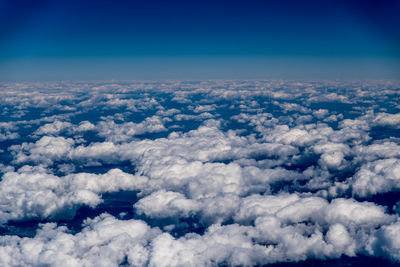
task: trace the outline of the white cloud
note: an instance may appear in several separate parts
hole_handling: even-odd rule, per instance
[[[376,255],[380,256],[382,255],[392,259],[398,262],[400,261],[400,220],[392,224],[384,226],[376,232],[374,237],[371,238],[372,242],[372,246],[371,248]]]
[[[42,225],[34,237],[18,237],[13,234],[0,236],[0,266],[116,266],[123,264],[137,266],[204,266],[227,265],[251,266],[271,263],[315,259],[339,258],[343,255],[355,257],[360,254],[399,260],[399,209],[377,205],[371,195],[397,192],[400,188],[399,139],[395,131],[399,125],[398,106],[399,84],[393,81],[234,81],[89,82],[25,83],[3,84],[0,99],[4,121],[0,123],[0,172],[0,221],[6,229],[12,228],[9,221],[48,220],[56,222]],[[78,208],[84,205],[94,207],[103,201],[103,193],[114,192],[117,201],[124,189],[138,191],[137,199],[127,200],[135,217],[146,221],[120,220],[105,214],[93,219],[87,218],[83,229],[74,234],[60,223],[60,219],[72,219]],[[376,135],[378,127],[391,127],[382,137]],[[158,138],[158,133],[168,131],[168,137]],[[124,212],[118,217],[128,219],[131,213]],[[105,210],[117,209],[104,203]],[[135,170],[134,175],[119,170]],[[160,229],[151,227],[147,224],[160,225]],[[81,169],[100,173],[83,173]]]
[[[85,228],[79,233],[75,235],[69,234],[65,227],[56,227],[55,223],[50,223],[43,225],[34,238],[20,238],[4,236],[0,237],[0,265],[7,266],[107,266],[117,266],[126,260],[128,264],[136,266],[145,266],[148,260],[149,252],[146,247],[151,239],[160,233],[158,229],[152,229],[142,221],[133,220],[125,221],[118,220],[107,214],[104,214],[96,218],[87,220]]]
[[[353,194],[364,197],[372,195],[379,193],[384,193],[392,191],[396,191],[400,189],[400,159],[386,159],[384,160],[378,160],[373,162],[369,162],[361,166],[360,170],[355,174],[352,181]]]
[[[382,113],[378,113],[373,119],[372,123],[373,125],[382,126],[389,126],[396,127],[396,128],[400,127],[400,113],[394,114]]]
[[[136,210],[139,214],[144,214],[149,217],[154,218],[184,218],[198,211],[200,207],[198,203],[194,200],[185,198],[185,197],[182,193],[161,190],[139,200],[134,206]]]
[[[35,133],[37,135],[57,135],[61,132],[65,130],[72,130],[73,125],[69,122],[64,122],[57,120],[54,121],[54,122],[46,124],[38,128]]]
[[[32,161],[36,163],[47,164],[52,164],[53,161],[65,159],[74,146],[75,142],[74,140],[70,138],[58,137],[44,136],[35,143],[24,143],[10,147],[10,150],[15,154],[14,161],[18,163],[24,163],[22,162]]]
[[[10,220],[21,220],[29,218],[72,218],[79,207],[85,205],[93,207],[102,202],[100,193],[111,192],[116,192],[120,190],[137,190],[142,188],[147,182],[147,177],[136,176],[125,173],[118,169],[111,170],[104,174],[99,175],[86,173],[71,174],[63,177],[58,177],[49,173],[42,167],[36,167],[24,166],[16,172],[6,172],[3,176],[0,182],[0,223],[4,223]]]
[[[19,138],[19,136],[18,132],[15,132],[19,129],[18,128],[15,124],[16,123],[8,122],[0,122],[0,142],[2,141]]]
[[[124,142],[132,140],[135,135],[141,135],[147,133],[153,133],[162,132],[167,130],[164,125],[160,117],[156,116],[152,116],[154,117],[149,117],[140,123],[129,122],[121,124],[117,124],[113,121],[103,121],[98,124],[97,127],[99,135],[106,138],[106,141],[109,141],[117,143]]]
[[[394,218],[386,214],[384,208],[369,202],[357,202],[352,199],[348,199],[338,198],[339,199],[334,199],[324,212],[325,214],[324,220],[329,223],[340,223],[348,227],[368,227],[372,228],[392,222]]]

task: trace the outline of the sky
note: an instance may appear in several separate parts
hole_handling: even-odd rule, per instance
[[[341,78],[371,78],[375,79],[400,78],[400,1],[393,0],[357,1],[291,1],[287,0],[277,1],[134,1],[22,1],[0,0],[0,81],[38,80],[161,79],[252,79],[275,78],[303,79],[316,78],[330,79]]]

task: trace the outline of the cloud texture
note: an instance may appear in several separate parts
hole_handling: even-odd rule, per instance
[[[395,81],[321,81],[299,82],[277,80],[273,81],[134,82],[48,83],[3,83],[0,98],[2,113],[0,128],[0,266],[7,266],[239,266],[250,266],[286,262],[317,260],[322,266],[325,260],[368,257],[394,263],[400,262],[400,149],[399,118],[400,84]]]

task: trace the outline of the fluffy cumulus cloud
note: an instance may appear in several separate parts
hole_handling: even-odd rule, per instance
[[[15,124],[11,122],[0,122],[0,142],[3,141],[10,139],[15,139],[19,137],[19,135],[17,131],[16,132],[17,128]]]
[[[378,193],[382,193],[400,190],[400,159],[386,159],[384,160],[379,160],[367,163],[361,166],[360,170],[355,174],[353,178],[354,180],[352,184],[353,192],[358,195],[363,196],[373,195]]]
[[[190,199],[186,199],[185,196],[180,193],[176,192],[168,192],[164,190],[161,190],[141,199],[134,205],[138,214],[144,214],[151,218],[161,218],[174,217],[178,216],[181,217],[185,217],[189,216],[191,212],[196,212],[199,208],[199,206],[195,200]]]
[[[139,123],[128,122],[121,124],[117,124],[113,121],[103,121],[99,123],[98,128],[99,135],[105,137],[107,141],[117,142],[128,141],[134,136],[138,135],[142,135],[146,133],[153,133],[167,131],[163,124],[162,120],[156,116],[146,118],[143,122]]]
[[[46,172],[43,167],[38,167],[24,166],[16,172],[6,172],[3,176],[0,182],[0,223],[4,223],[10,220],[21,220],[33,218],[73,217],[79,206],[85,205],[93,207],[102,202],[101,193],[110,192],[115,192],[121,190],[139,190],[147,181],[147,177],[136,176],[125,173],[118,169],[113,169],[104,174],[99,175],[88,173],[76,173],[61,177],[56,176]]]
[[[113,266],[117,266],[121,263],[125,263],[137,266],[145,266],[148,260],[149,253],[148,249],[149,241],[156,236],[161,234],[160,230],[150,228],[145,222],[136,220],[118,220],[108,214],[104,214],[93,219],[89,219],[84,223],[84,227],[81,232],[75,235],[70,234],[65,227],[58,227],[53,223],[49,223],[42,226],[37,232],[35,238],[21,238],[10,236],[4,236],[0,238],[0,263],[4,266]]]
[[[9,150],[14,154],[15,154],[14,158],[16,163],[22,163],[27,161],[31,161],[37,163],[46,164],[50,164],[54,161],[61,160],[65,158],[70,150],[72,149],[75,143],[74,139],[69,138],[48,136],[44,136],[38,140],[34,143],[25,143],[25,142],[20,145],[15,145],[10,147]]]
[[[400,114],[391,114],[383,113],[379,113],[373,118],[372,123],[373,125],[382,126],[390,126],[398,128],[400,127]]]
[[[302,261],[324,265],[325,260],[335,259],[349,265],[360,257],[371,257],[382,264],[400,262],[400,203],[398,199],[400,188],[399,82],[393,81],[234,81],[170,82],[102,82],[6,83],[0,95],[1,114],[0,133],[0,266],[249,266]]]
[[[40,127],[36,130],[35,134],[40,135],[56,135],[63,131],[72,129],[72,124],[68,122],[64,122],[57,120],[51,123],[48,123]]]

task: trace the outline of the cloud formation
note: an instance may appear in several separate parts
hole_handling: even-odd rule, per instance
[[[398,198],[400,187],[399,83],[395,81],[317,81],[301,82],[277,80],[273,81],[127,82],[108,82],[8,83],[2,86],[8,90],[0,91],[0,105],[3,111],[0,126],[0,234],[0,266],[219,266],[249,266],[316,259],[323,265],[325,259],[366,256],[400,263],[400,212]]]

